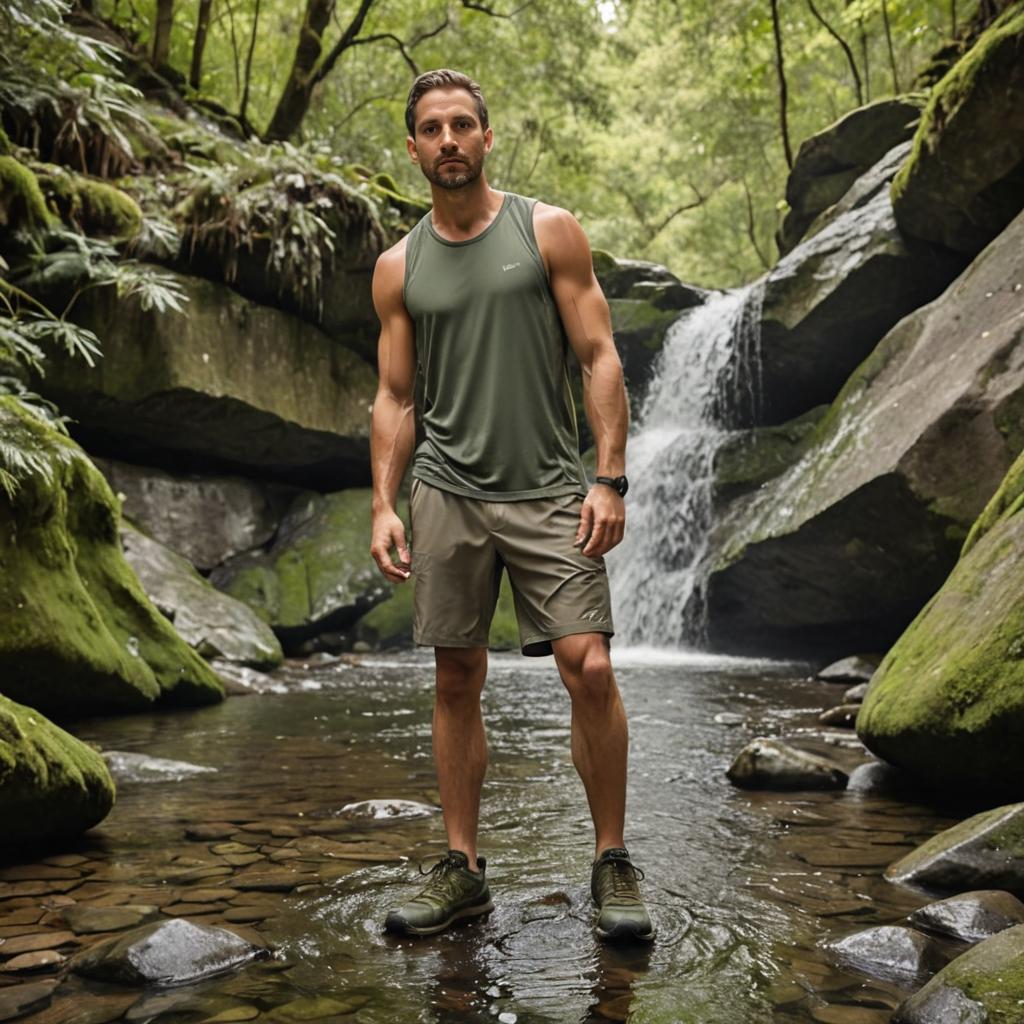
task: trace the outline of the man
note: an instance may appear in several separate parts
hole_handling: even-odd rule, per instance
[[[601,937],[652,939],[654,934],[623,839],[628,726],[610,663],[608,638],[613,634],[604,554],[622,540],[625,448],[628,412],[621,367],[613,342],[608,307],[593,272],[588,241],[568,211],[488,187],[483,165],[494,140],[480,86],[461,73],[441,69],[416,78],[406,109],[408,153],[430,182],[434,208],[376,263],[373,299],[380,321],[379,384],[372,415],[373,512],[371,554],[385,577],[398,584],[414,576],[414,640],[434,648],[436,671],[433,748],[449,849],[418,896],[387,914],[386,929],[415,936],[439,932],[456,920],[492,910],[483,857],[477,857],[477,823],[488,752],[479,701],[486,674],[488,634],[503,568],[509,572],[524,655],[552,654],[572,701],[572,758],[584,784],[597,836],[591,883]],[[569,345],[582,365],[585,407],[597,444],[597,482],[588,489],[578,450],[578,434],[566,370]],[[415,451],[410,505],[412,552],[395,509],[397,493],[415,443],[414,392],[419,377],[424,438]]]

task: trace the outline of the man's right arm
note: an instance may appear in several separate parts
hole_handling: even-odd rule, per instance
[[[395,510],[397,494],[415,443],[414,395],[415,363],[414,328],[402,298],[405,258],[404,241],[379,256],[373,278],[373,301],[381,326],[378,350],[379,384],[372,410],[370,447],[373,484],[371,554],[383,575],[396,584],[408,579],[411,562],[403,525]],[[392,561],[391,549],[397,550],[398,564]]]

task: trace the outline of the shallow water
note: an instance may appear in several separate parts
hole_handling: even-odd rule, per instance
[[[432,658],[422,652],[311,666],[293,661],[277,674],[288,692],[235,698],[203,710],[85,721],[74,732],[102,747],[211,766],[218,771],[170,782],[121,783],[116,809],[91,837],[66,848],[86,858],[63,886],[66,895],[83,903],[156,903],[198,921],[217,923],[246,916],[278,956],[226,977],[147,996],[126,1011],[130,1020],[201,1022],[226,1009],[274,1020],[322,1019],[364,1022],[512,1023],[755,1024],[762,1021],[882,1024],[912,986],[876,981],[831,965],[825,943],[870,925],[895,922],[927,899],[882,881],[883,867],[953,820],[928,806],[854,792],[773,794],[736,791],[723,776],[734,753],[753,735],[783,735],[835,758],[848,769],[868,758],[851,733],[818,727],[816,712],[841,701],[843,687],[807,680],[807,666],[621,649],[612,652],[632,728],[627,840],[660,934],[652,949],[606,948],[591,935],[588,883],[592,835],[584,794],[569,758],[569,704],[550,660],[493,654],[484,705],[491,752],[479,840],[496,906],[491,916],[430,939],[396,940],[381,934],[385,910],[414,891],[417,863],[445,850],[440,814],[377,821],[339,814],[348,803],[384,797],[437,804],[430,748]],[[125,1010],[113,990],[72,980],[58,989],[51,1009],[23,1019],[53,1022],[110,1020]],[[189,840],[185,828],[226,822],[223,837]],[[328,996],[347,1005],[314,1007],[311,996]],[[106,999],[107,1013],[85,1014]]]

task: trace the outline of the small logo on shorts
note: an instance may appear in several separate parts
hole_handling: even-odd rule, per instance
[[[501,265],[504,272],[517,268],[521,266],[521,262],[515,262],[513,263]]]

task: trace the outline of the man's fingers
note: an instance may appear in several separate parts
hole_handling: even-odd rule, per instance
[[[594,515],[591,506],[585,501],[581,510],[580,521],[574,543],[576,547],[584,542],[591,533],[593,526]]]
[[[606,527],[604,521],[599,521],[594,526],[590,536],[590,540],[583,549],[583,554],[589,557],[597,557],[607,549],[603,547],[606,531]]]

